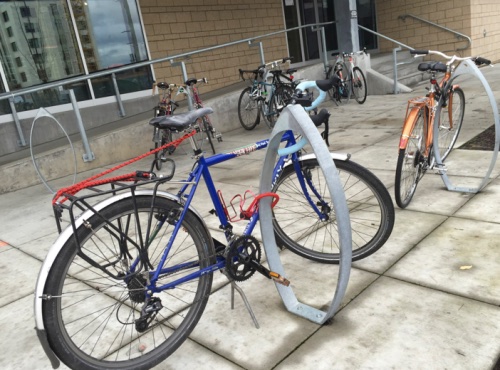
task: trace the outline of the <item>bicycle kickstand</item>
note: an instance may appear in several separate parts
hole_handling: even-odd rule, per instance
[[[234,309],[234,291],[236,290],[240,295],[253,321],[256,328],[259,329],[260,327],[257,320],[255,315],[246,296],[243,291],[235,282],[236,281],[231,281],[231,309]]]

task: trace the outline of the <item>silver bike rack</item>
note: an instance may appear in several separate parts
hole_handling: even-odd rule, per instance
[[[467,60],[458,65],[447,85],[446,89],[453,84],[455,79],[462,75],[471,75],[476,77],[481,83],[488,96],[489,101],[491,106],[494,118],[495,134],[495,145],[489,167],[483,179],[478,187],[471,187],[457,186],[453,185],[447,173],[445,164],[443,164],[439,151],[439,123],[440,117],[436,115],[436,124],[434,125],[433,138],[433,149],[436,162],[435,166],[448,190],[457,192],[476,193],[482,190],[488,182],[491,173],[495,165],[498,156],[500,140],[500,122],[498,108],[494,95],[487,81],[473,61],[469,61]]]
[[[291,130],[305,138],[312,147],[325,178],[332,200],[337,221],[340,244],[340,259],[337,286],[331,303],[326,311],[312,307],[298,301],[291,286],[286,286],[276,283],[278,291],[288,311],[318,324],[322,324],[336,313],[345,294],[350,274],[352,255],[352,239],[348,207],[343,190],[335,165],[327,148],[321,136],[302,106],[287,106],[282,112],[271,134],[270,140],[265,159],[260,182],[260,193],[270,192],[273,185],[273,170],[281,139],[284,132]],[[259,203],[259,212],[261,232],[265,251],[270,268],[286,278],[287,276],[281,261],[273,230],[271,203],[270,197],[263,197]]]

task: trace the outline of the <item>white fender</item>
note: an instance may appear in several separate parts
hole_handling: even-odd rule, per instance
[[[67,241],[73,234],[73,228],[70,224],[59,236],[48,252],[46,257],[43,263],[37,279],[35,290],[34,309],[36,329],[40,330],[44,330],[42,311],[42,297],[47,278],[50,270],[58,254]],[[95,211],[99,211],[117,201],[132,197],[131,192],[127,192],[106,199],[94,206]],[[75,227],[77,228],[82,225],[83,220],[89,219],[94,214],[91,210],[87,210],[75,220]],[[157,191],[155,196],[167,199],[180,203],[178,196],[167,192]],[[135,196],[153,195],[153,190],[140,190],[135,192]],[[207,226],[202,217],[193,207],[188,208],[193,211],[207,230]]]

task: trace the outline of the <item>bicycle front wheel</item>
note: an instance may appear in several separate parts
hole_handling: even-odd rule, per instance
[[[197,134],[199,142],[199,147],[203,150],[204,147],[207,142],[210,147],[212,154],[216,154],[216,151],[213,143],[212,136],[212,131],[213,129],[208,117],[204,115],[199,123],[200,130],[199,134]]]
[[[353,69],[351,85],[352,91],[356,101],[360,104],[362,104],[366,101],[367,91],[366,79],[363,73],[359,67],[354,67]]]
[[[423,109],[420,109],[414,125],[411,131],[405,148],[399,150],[395,179],[395,198],[397,205],[401,208],[406,208],[409,204],[416,190],[417,185],[424,172],[425,164],[426,160],[424,156],[425,144],[424,120]]]
[[[89,218],[75,231],[80,243],[80,250],[73,236],[69,237],[56,259],[49,273],[44,292],[51,298],[45,301],[43,307],[43,319],[51,347],[58,357],[69,367],[75,369],[149,369],[173,353],[184,341],[195,327],[203,312],[209,296],[212,282],[212,273],[196,277],[190,276],[214,262],[213,252],[206,231],[200,222],[191,212],[187,213],[164,266],[157,266],[174,227],[168,222],[163,222],[170,212],[177,212],[180,207],[177,203],[163,198],[148,196],[138,196],[133,199],[122,199],[104,208],[100,213]],[[172,288],[155,292],[152,298],[158,301],[155,307],[148,305],[149,281],[156,269],[162,269],[157,285],[173,284]],[[145,308],[154,309],[155,314],[147,315],[148,323],[137,321],[145,317]],[[152,222],[152,232],[146,242],[148,222]],[[95,263],[88,263],[84,256],[90,257]]]
[[[250,85],[242,91],[239,98],[238,103],[238,116],[241,124],[244,129],[249,130],[253,130],[260,121],[260,117],[259,102],[256,96],[252,96],[253,89]]]
[[[453,148],[458,138],[464,117],[465,107],[465,96],[463,90],[458,87],[449,90],[445,104],[439,104],[436,113],[436,117],[439,117],[438,130],[438,145],[441,161],[444,161]]]
[[[294,91],[291,86],[286,85],[282,85],[277,88],[272,96],[269,104],[267,113],[266,117],[269,124],[267,125],[271,128],[273,128],[281,112],[293,95]]]
[[[322,263],[338,263],[340,259],[340,244],[338,233],[337,221],[328,189],[319,162],[315,158],[300,162],[300,175],[298,176],[293,165],[287,166],[280,177],[273,190],[280,196],[280,200],[273,209],[273,224],[278,244],[305,258]],[[365,168],[351,161],[334,160],[347,201],[352,231],[352,257],[353,261],[362,259],[372,254],[382,247],[391,234],[394,223],[394,208],[390,195],[385,187],[376,176]],[[322,220],[312,207],[299,182],[299,176],[303,176],[307,183],[308,195],[325,218]]]

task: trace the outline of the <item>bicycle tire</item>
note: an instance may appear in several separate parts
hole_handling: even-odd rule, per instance
[[[281,112],[286,105],[286,104],[294,94],[294,91],[291,86],[287,85],[282,85],[277,87],[275,91],[270,100],[269,106],[272,107],[272,111],[268,112],[266,117],[268,124],[269,128],[273,128]]]
[[[352,93],[351,88],[351,75],[348,67],[345,63],[341,63],[342,67],[341,69],[337,69],[335,73],[337,74],[341,81],[337,88],[337,94],[335,102],[339,105],[343,105],[348,103],[350,99]]]
[[[367,89],[366,80],[364,75],[362,71],[359,67],[354,67],[352,74],[352,79],[351,83],[352,91],[356,101],[360,104],[362,104],[366,101],[367,93]]]
[[[417,188],[418,183],[425,172],[423,165],[425,160],[422,154],[425,145],[424,141],[426,136],[424,130],[424,121],[423,108],[421,108],[418,113],[413,129],[411,131],[405,148],[399,150],[395,178],[395,199],[398,206],[403,209],[407,207],[411,201]]]
[[[238,115],[240,123],[245,130],[253,130],[260,121],[260,110],[259,103],[256,97],[252,97],[251,94],[254,89],[250,86],[244,89],[241,93],[238,102]]]
[[[334,264],[339,263],[340,255],[336,220],[328,189],[317,159],[312,158],[300,162],[301,173],[310,179],[314,184],[315,188],[328,203],[327,213],[330,218],[326,221],[321,221],[306,199],[299,183],[297,174],[293,165],[287,166],[278,180],[273,189],[281,198],[273,210],[273,225],[278,245],[282,246],[303,257],[317,262]],[[334,160],[345,194],[350,214],[352,233],[352,260],[356,261],[371,255],[381,248],[391,234],[394,224],[394,207],[389,193],[386,188],[376,176],[365,168],[351,161]]]
[[[169,130],[160,130],[159,136],[160,135],[161,135],[161,139],[160,145],[156,140],[155,145],[155,149],[156,149],[160,146],[162,146],[167,143],[173,141],[172,134],[173,133]],[[165,158],[166,158],[167,153],[169,153],[168,147],[155,153],[155,166],[158,171],[162,170],[163,161],[160,159]],[[155,130],[159,130],[156,127]]]
[[[216,151],[213,142],[212,137],[213,127],[208,117],[209,116],[204,116],[203,118],[202,116],[203,129],[208,139],[209,144],[212,151],[212,154],[216,154]]]
[[[43,319],[51,347],[60,360],[71,368],[86,369],[149,369],[165,359],[181,345],[195,327],[205,308],[211,289],[212,273],[205,274],[176,288],[153,294],[163,300],[163,306],[146,330],[140,334],[135,328],[134,321],[139,315],[144,295],[142,288],[147,284],[145,278],[140,279],[140,275],[134,275],[128,283],[123,280],[116,280],[82,259],[72,235],[60,251],[49,272],[44,293],[54,297],[45,301],[43,307]],[[182,268],[165,273],[159,283],[165,284],[214,263],[213,250],[206,229],[192,212],[188,211],[164,267],[175,267],[174,263],[182,264]],[[180,208],[178,204],[168,199],[146,195],[135,197],[138,220],[134,208],[134,199],[128,198],[116,201],[103,209],[100,214],[133,240],[140,243],[137,225],[141,225],[144,234],[150,210],[160,217]],[[112,233],[100,216],[94,215],[87,220],[90,227],[82,225],[76,231],[82,250],[95,258],[98,263],[115,263],[112,267],[116,273],[128,273],[124,250],[117,250],[121,235]],[[164,230],[160,230],[147,248],[150,264],[157,264],[173,228],[167,221],[163,223]],[[133,259],[140,253],[127,239],[128,251]],[[152,222],[159,221],[153,216]]]
[[[465,95],[462,89],[458,87],[448,89],[448,97],[446,101],[446,106],[443,106],[442,102],[437,106],[436,116],[440,120],[435,124],[439,124],[438,129],[439,134],[438,139],[438,145],[441,161],[444,162],[456,143],[458,137],[461,129],[465,111]],[[449,111],[451,105],[451,123],[450,120],[450,113]]]

